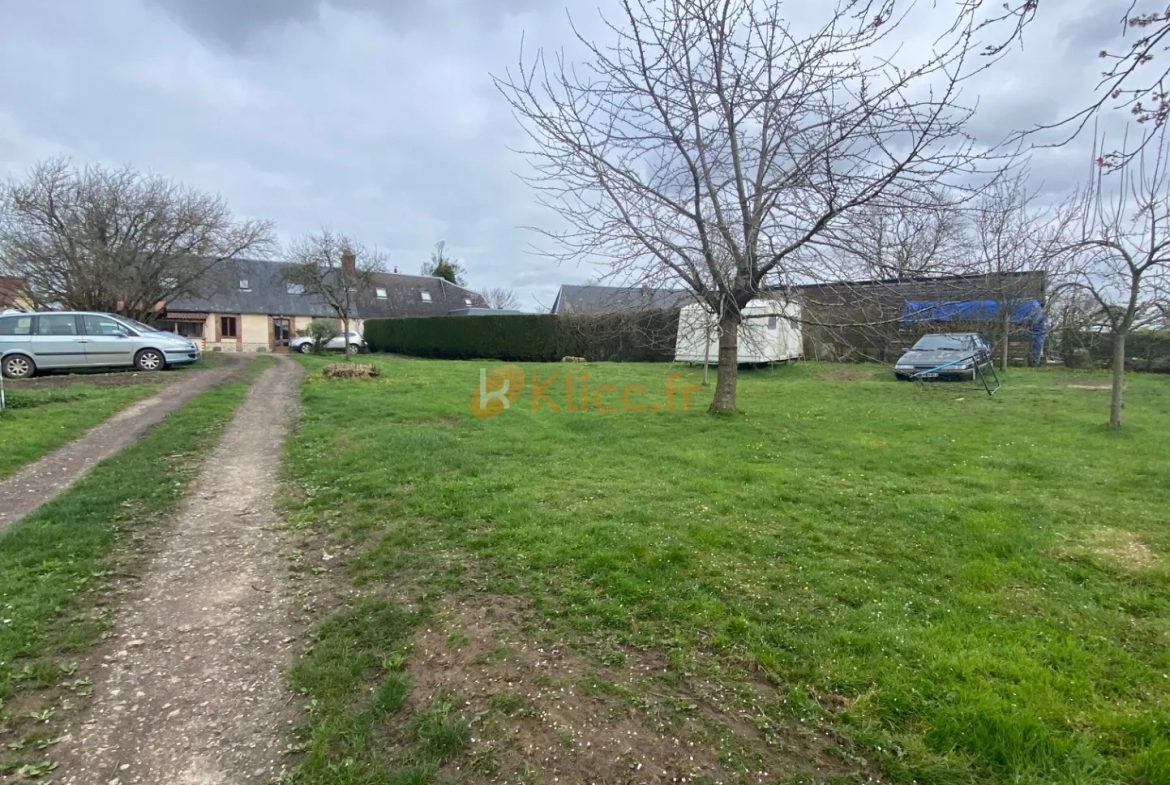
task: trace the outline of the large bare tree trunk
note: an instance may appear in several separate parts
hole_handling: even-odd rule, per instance
[[[738,361],[738,331],[740,320],[738,314],[725,314],[720,320],[719,350],[716,389],[709,411],[714,412],[733,412],[736,408]]]
[[[351,358],[351,347],[349,333],[349,325],[350,323],[348,317],[343,317],[343,335],[345,359],[348,362]]]
[[[1125,356],[1126,334],[1125,330],[1117,330],[1114,335],[1113,356],[1112,389],[1110,415],[1110,427],[1115,428],[1120,428],[1122,423],[1121,417],[1123,405],[1123,396],[1125,369]]]

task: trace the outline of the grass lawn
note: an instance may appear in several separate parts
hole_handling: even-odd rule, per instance
[[[589,387],[641,385],[634,402],[665,404],[668,367],[643,365],[527,366],[529,387],[511,409],[489,420],[472,417],[469,406],[482,363],[373,359],[384,374],[376,380],[329,382],[310,375],[303,390],[303,426],[287,450],[294,523],[325,537],[344,563],[366,599],[349,602],[318,630],[318,643],[293,672],[293,684],[314,698],[300,782],[553,781],[539,768],[509,771],[509,696],[483,706],[461,698],[459,673],[446,672],[420,706],[407,693],[423,675],[412,663],[443,648],[420,645],[442,607],[514,604],[612,678],[650,661],[660,673],[641,695],[610,689],[634,709],[653,704],[728,721],[718,760],[742,782],[850,781],[858,767],[825,768],[823,752],[900,783],[1170,783],[1170,377],[1130,376],[1125,429],[1110,433],[1104,375],[1069,371],[1013,370],[995,398],[954,385],[917,386],[891,381],[889,369],[808,364],[743,374],[738,417],[707,416],[710,388],[692,395],[691,412],[637,412],[531,410],[531,374],[589,373]],[[607,688],[564,673],[549,675],[571,694],[603,695]],[[815,728],[834,742],[807,756],[800,728]],[[450,632],[451,649],[473,641],[483,626]],[[688,728],[686,717],[665,717],[663,728]],[[606,388],[599,402],[617,404],[621,393]],[[787,765],[761,775],[761,760]],[[633,749],[652,748],[653,729]],[[436,712],[441,732],[423,730]],[[688,385],[701,373],[682,368]]]
[[[123,386],[94,385],[79,382],[68,386],[40,389],[6,389],[7,408],[0,413],[0,479],[76,438],[132,403],[149,397],[161,390],[162,384],[139,384]]]
[[[238,381],[198,395],[139,442],[98,465],[76,485],[0,535],[0,776],[11,773],[22,779],[38,777],[52,770],[52,746],[70,712],[63,708],[89,693],[90,677],[100,663],[78,666],[90,646],[108,629],[114,610],[107,590],[118,576],[136,572],[141,565],[143,538],[168,518],[185,496],[199,465],[243,400],[249,384]],[[101,393],[121,393],[142,388],[104,388]],[[45,392],[68,393],[73,387]]]

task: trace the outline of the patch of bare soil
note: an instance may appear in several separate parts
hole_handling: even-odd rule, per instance
[[[1112,386],[1110,381],[1103,381],[1101,382],[1087,382],[1066,384],[1065,387],[1072,389],[1099,390],[1110,390]]]
[[[440,612],[416,637],[411,663],[412,702],[419,707],[440,696],[457,696],[472,721],[470,752],[445,774],[467,783],[760,783],[804,775],[816,778],[853,775],[863,781],[877,781],[863,760],[850,755],[833,736],[771,711],[766,714],[736,700],[720,701],[721,685],[687,685],[664,658],[643,652],[626,652],[623,666],[601,664],[533,623],[515,599],[487,595],[469,598]],[[762,702],[776,699],[771,687],[762,683],[752,687]]]
[[[269,783],[281,775],[288,728],[296,717],[284,691],[283,672],[292,658],[293,634],[278,538],[274,494],[283,438],[295,412],[301,367],[282,358],[257,381],[217,449],[209,457],[190,498],[162,542],[139,589],[119,615],[111,642],[80,670],[95,673],[92,702],[61,743],[55,782],[77,785],[225,785]]]
[[[1098,528],[1089,533],[1084,545],[1092,553],[1128,570],[1139,571],[1149,569],[1157,565],[1159,558],[1134,532],[1110,528]]]
[[[15,380],[4,380],[5,387],[11,389],[43,389],[67,387],[76,384],[85,384],[114,387],[148,383],[166,382],[175,380],[176,376],[173,372],[167,371],[144,372],[136,371],[105,373],[81,373],[40,376],[31,379]]]
[[[243,357],[222,367],[184,375],[157,395],[130,406],[71,443],[55,451],[0,482],[0,531],[14,523],[63,492],[102,460],[115,454],[136,441],[196,395],[229,380],[243,369]]]

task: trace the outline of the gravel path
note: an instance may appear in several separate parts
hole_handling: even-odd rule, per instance
[[[0,482],[0,532],[63,492],[102,460],[120,452],[196,395],[225,381],[242,367],[243,357],[233,359],[220,368],[185,374],[156,395],[129,407],[64,447],[58,449]]]
[[[289,359],[282,358],[261,376],[202,471],[188,501],[171,526],[136,597],[124,608],[95,684],[93,703],[57,750],[61,764],[54,781],[74,785],[259,785],[279,777],[289,723],[297,716],[283,688],[283,672],[293,657],[291,625],[282,584],[283,562],[273,528],[277,521],[274,498],[283,440],[296,412],[301,367]]]

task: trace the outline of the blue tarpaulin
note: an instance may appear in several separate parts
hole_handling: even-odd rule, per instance
[[[952,302],[924,301],[907,301],[904,306],[901,319],[902,328],[916,323],[933,322],[985,321],[996,322],[1000,319],[1000,303],[994,300],[972,300]],[[1031,351],[1033,365],[1040,364],[1047,327],[1047,320],[1040,302],[1034,299],[1009,302],[1005,305],[1011,309],[1011,323],[1029,326],[1033,337]]]

